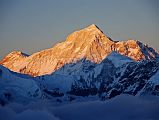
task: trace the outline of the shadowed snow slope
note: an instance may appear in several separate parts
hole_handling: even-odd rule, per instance
[[[27,103],[27,99],[38,98],[40,98],[41,94],[41,92],[38,86],[34,80],[30,77],[26,75],[23,75],[15,73],[2,66],[0,66],[0,103],[2,104],[6,102],[13,101],[21,101],[19,102],[26,101]]]

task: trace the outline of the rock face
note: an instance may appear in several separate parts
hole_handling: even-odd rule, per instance
[[[78,60],[85,59],[95,63],[99,63],[111,53],[114,51],[116,51],[122,55],[128,56],[129,57],[135,61],[146,60],[152,60],[156,59],[159,55],[158,54],[154,49],[150,48],[146,45],[145,45],[140,42],[135,40],[131,40],[118,42],[119,41],[114,41],[104,34],[96,25],[93,24],[81,30],[77,31],[76,31],[69,35],[66,39],[66,41],[59,43],[53,47],[33,54],[30,56],[26,56],[24,55],[20,52],[13,52],[6,56],[0,63],[2,65],[6,67],[15,72],[17,72],[31,75],[32,76],[39,76],[43,75],[50,74],[62,67],[66,64],[69,63],[77,62]]]

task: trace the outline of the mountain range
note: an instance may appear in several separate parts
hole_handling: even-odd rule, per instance
[[[25,54],[18,51],[14,51],[6,56],[0,63],[2,65],[6,67],[15,72],[21,73],[28,74],[32,76],[39,76],[43,75],[50,74],[62,67],[66,64],[69,63],[76,62],[81,59],[85,59],[95,63],[99,63],[104,59],[111,53],[114,51],[118,52],[122,55],[127,56],[134,60],[134,61],[149,60],[153,60],[159,57],[158,53],[152,48],[145,45],[138,41],[134,40],[120,41],[122,42],[116,41],[114,41],[103,33],[96,25],[93,24],[83,29],[82,30],[73,32],[73,33],[66,38],[66,41],[60,43],[49,49],[44,50],[33,54],[29,56]]]
[[[79,100],[98,99],[103,100],[110,99],[118,95],[123,94],[127,94],[135,96],[139,96],[152,95],[159,96],[159,55],[157,51],[151,47],[139,41],[133,39],[125,41],[116,41],[105,35],[96,25],[93,24],[83,29],[74,32],[67,37],[65,41],[57,44],[51,48],[29,55],[18,51],[14,51],[9,54],[0,61],[0,102],[2,105],[7,103],[11,101],[25,101],[35,99],[50,99],[56,102],[65,102]]]

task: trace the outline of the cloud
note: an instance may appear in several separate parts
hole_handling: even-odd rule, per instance
[[[52,114],[48,113],[50,112],[44,111],[37,111],[27,110],[21,113],[22,114],[17,114],[16,118],[15,116],[14,119],[15,120],[60,120]]]
[[[54,115],[55,114],[63,120],[74,120],[76,117],[76,120],[120,120],[118,119],[125,120],[158,120],[159,118],[159,110],[158,112],[159,106],[159,99],[151,99],[141,98],[130,96],[119,96],[111,100],[102,102],[100,101],[91,102],[83,103],[79,103],[67,105],[58,108],[54,111]]]
[[[31,110],[29,109],[19,113],[20,112],[16,112],[11,109],[7,107],[3,108],[1,106],[0,111],[0,119],[3,120],[60,120],[60,119],[56,117],[52,114],[51,114],[47,111],[41,111]]]
[[[159,110],[158,112],[159,106],[159,99],[158,97],[150,98],[145,98],[130,96],[119,96],[117,97],[107,101],[96,101],[88,102],[76,103],[72,103],[60,106],[53,106],[52,103],[43,104],[43,103],[32,103],[30,105],[26,106],[22,106],[14,104],[2,108],[1,106],[0,111],[0,119],[5,120],[57,120],[107,120],[105,119],[112,120],[158,120],[159,118]]]

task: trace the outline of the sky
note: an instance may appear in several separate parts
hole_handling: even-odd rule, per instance
[[[65,40],[66,37],[71,33],[76,30],[78,30],[88,26],[91,24],[96,24],[104,33],[110,37],[115,40],[120,40],[135,39],[140,41],[152,47],[159,51],[159,16],[159,0],[13,0],[0,0],[0,60],[7,54],[15,50],[30,54],[53,46],[57,43]]]

